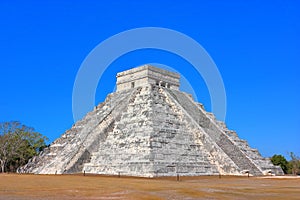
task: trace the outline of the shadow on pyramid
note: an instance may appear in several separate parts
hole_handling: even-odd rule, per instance
[[[191,96],[179,90],[179,74],[160,69],[148,65],[125,71],[117,74],[117,91],[108,95],[105,101],[97,106],[80,121],[74,124],[72,128],[66,131],[63,135],[37,156],[33,158],[24,166],[18,169],[18,173],[53,174],[63,174],[82,173],[147,177],[172,176],[179,174],[183,176],[216,175],[241,175],[248,174],[256,176],[272,174],[283,175],[281,168],[273,165],[270,160],[262,157],[256,149],[250,148],[246,141],[240,139],[234,131],[228,130],[223,122],[217,121],[212,113],[207,113],[201,103],[194,102]]]

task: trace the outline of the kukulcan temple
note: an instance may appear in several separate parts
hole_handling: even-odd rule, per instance
[[[18,169],[18,173],[51,174],[63,174],[82,173],[147,177],[174,176],[178,174],[183,176],[218,175],[243,175],[247,173],[255,176],[272,174],[283,175],[282,169],[272,164],[269,159],[263,158],[257,150],[250,147],[246,141],[239,138],[236,132],[227,128],[224,122],[216,120],[213,113],[207,112],[202,104],[194,101],[192,96],[179,90],[180,82],[180,75],[176,73],[146,65],[117,73],[117,90],[107,96],[104,102],[98,105],[81,120],[76,123],[36,157],[32,158],[26,165]]]

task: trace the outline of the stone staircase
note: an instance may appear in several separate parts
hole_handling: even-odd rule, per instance
[[[193,175],[217,175],[218,171],[215,165],[208,161],[209,153],[204,150],[202,146],[195,141],[195,134],[189,131],[187,127],[190,124],[182,121],[180,110],[168,100],[166,95],[160,91],[159,87],[154,86],[146,88],[137,88],[137,95],[133,95],[130,99],[127,110],[122,114],[121,119],[117,121],[113,131],[109,132],[107,138],[99,147],[97,151],[92,154],[91,162],[84,165],[84,171],[91,173],[116,175],[119,173],[123,175],[151,177],[160,176],[176,176],[177,173],[188,176]]]
[[[74,173],[81,172],[84,163],[89,162],[91,151],[93,151],[96,145],[98,147],[99,142],[104,140],[106,136],[106,130],[110,129],[114,126],[114,122],[126,107],[128,101],[128,97],[132,94],[132,90],[130,91],[124,91],[108,95],[105,102],[96,107],[93,111],[87,114],[84,118],[73,125],[71,129],[65,132],[60,138],[56,140],[38,156],[33,158],[24,166],[17,170],[21,173],[53,174]]]
[[[254,175],[262,175],[261,169],[246,155],[236,145],[216,124],[206,113],[201,110],[199,106],[195,103],[193,101],[189,96],[182,92],[173,90],[168,90],[169,94],[171,94],[178,102],[189,114],[198,125],[202,127],[205,131],[215,142],[230,158],[239,168],[240,171],[248,171]]]
[[[209,154],[197,140],[198,134],[192,131],[190,127],[191,124],[186,120],[181,108],[167,95],[162,87],[153,86],[154,94],[156,94],[153,100],[154,103],[152,107],[153,117],[151,120],[156,126],[154,126],[154,131],[151,136],[152,136],[151,142],[154,144],[151,150],[151,155],[155,156],[154,162],[156,163],[155,168],[155,173],[159,176],[172,175],[173,177],[177,173],[184,175],[191,175],[195,174],[200,175],[208,175],[219,174],[215,163],[211,163],[209,159]]]
[[[195,103],[188,95],[182,92],[153,85],[149,85],[109,94],[105,101],[97,106],[81,120],[76,123],[58,139],[56,140],[38,156],[34,157],[28,164],[20,168],[18,172],[23,173],[50,174],[80,173],[82,172],[100,174],[120,175],[151,177],[160,176],[174,176],[178,173],[185,176],[206,175],[216,175],[220,173],[226,175],[240,175],[242,171],[248,171],[254,175],[262,175],[264,170],[271,170],[280,174],[280,170],[272,165],[268,160],[261,157],[257,150],[250,148],[246,141],[239,139],[236,133],[227,129],[225,123],[216,120],[213,114],[205,111],[203,105]]]
[[[98,105],[81,120],[77,122],[58,139],[37,156],[33,158],[24,166],[18,169],[19,173],[53,174],[76,173],[82,172],[109,175],[122,175],[147,177],[162,176],[176,176],[178,173],[185,176],[208,175],[239,175],[246,171],[254,175],[262,175],[266,172],[271,172],[277,174],[283,173],[281,169],[272,165],[270,161],[263,158],[256,149],[250,148],[246,141],[240,139],[234,131],[228,130],[225,123],[217,120],[213,114],[205,111],[203,105],[195,102],[190,95],[179,91],[180,75],[172,72],[146,65],[126,71],[117,74],[117,92],[108,95],[104,102]]]

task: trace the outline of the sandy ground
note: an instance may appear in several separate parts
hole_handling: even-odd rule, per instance
[[[0,174],[0,199],[10,200],[14,199],[29,200],[44,199],[48,200],[59,199],[73,199],[77,200],[86,199],[90,200],[103,199],[187,199],[273,199],[300,199],[300,178],[284,177],[269,177],[265,178],[249,177],[220,177],[216,176],[204,177],[180,177],[181,181],[176,181],[176,177],[148,179],[144,178],[117,177],[70,175],[29,175],[7,174]]]

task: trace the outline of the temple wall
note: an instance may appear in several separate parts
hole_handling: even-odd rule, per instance
[[[125,71],[117,74],[117,91],[127,90],[133,88],[139,87],[151,84],[160,86],[176,90],[179,90],[180,80],[180,75],[176,73],[168,71],[153,67],[149,65],[145,65],[140,67]]]

